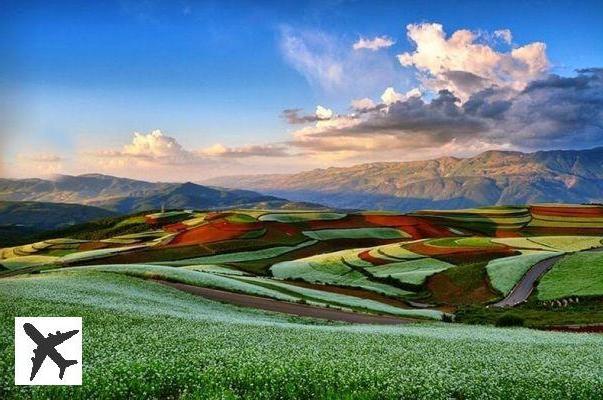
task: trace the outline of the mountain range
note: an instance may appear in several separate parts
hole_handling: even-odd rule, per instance
[[[226,189],[199,185],[191,182],[181,183],[155,183],[98,174],[87,174],[78,176],[60,175],[52,179],[0,179],[0,201],[27,201],[61,203],[72,203],[100,208],[116,213],[123,214],[163,208],[169,209],[220,209],[236,207],[243,208],[308,208],[317,206],[300,203],[293,203],[281,198],[245,190]]]
[[[513,205],[546,202],[583,203],[603,203],[603,147],[586,150],[561,150],[526,153],[515,151],[488,151],[469,158],[445,157],[431,160],[406,162],[378,162],[346,167],[333,167],[292,174],[232,176],[213,178],[203,183],[252,190],[297,201],[319,203],[331,207],[353,209],[387,209],[405,211],[430,208],[449,209],[491,205]]]

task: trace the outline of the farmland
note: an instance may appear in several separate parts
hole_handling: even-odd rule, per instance
[[[71,398],[76,399],[125,397],[138,398],[303,398],[445,399],[454,398],[477,399],[487,398],[506,399],[599,399],[603,393],[601,366],[603,338],[597,335],[581,335],[437,323],[391,326],[355,326],[314,321],[240,308],[201,299],[155,283],[121,275],[75,270],[0,280],[0,345],[12,349],[12,315],[75,315],[83,317],[86,333],[84,337],[84,386],[17,387],[12,385],[12,350],[5,352],[0,365],[0,398]]]
[[[75,237],[50,238],[30,244],[0,249],[0,275],[12,276],[34,272],[75,267],[93,269],[97,272],[118,273],[145,279],[156,279],[264,297],[287,302],[306,302],[314,306],[388,315],[441,318],[467,306],[483,308],[509,295],[530,270],[551,257],[566,256],[559,266],[543,273],[541,287],[537,287],[534,294],[526,293],[527,306],[517,306],[516,311],[549,300],[571,296],[586,296],[589,300],[601,295],[596,284],[603,274],[592,260],[596,256],[582,252],[602,247],[603,236],[595,235],[602,214],[600,206],[537,205],[524,207],[495,207],[446,211],[429,210],[406,214],[386,212],[343,213],[339,211],[275,210],[184,211],[178,210],[116,218],[113,226],[105,220],[100,231],[90,232],[74,226]],[[565,223],[575,217],[586,223],[583,234],[569,234]],[[122,232],[121,227],[136,226],[135,232]],[[540,221],[549,220],[546,231]],[[85,226],[97,229],[93,221]]]
[[[62,388],[14,391],[3,386],[7,396],[21,398],[69,395],[76,398],[107,397],[101,390],[119,370],[141,377],[139,383],[126,379],[112,382],[114,393],[168,397],[245,397],[280,395],[285,398],[347,397],[356,398],[484,398],[585,398],[595,398],[601,394],[600,356],[602,343],[599,336],[587,337],[479,325],[499,325],[511,316],[529,328],[562,329],[567,326],[589,327],[603,322],[603,251],[603,233],[596,206],[559,206],[562,221],[550,219],[546,227],[534,219],[556,212],[552,205],[439,211],[428,211],[403,214],[380,212],[346,213],[339,211],[239,210],[217,211],[172,210],[148,215],[136,215],[71,227],[72,237],[46,237],[35,242],[0,249],[0,289],[3,318],[18,315],[83,315],[89,336],[87,380],[97,383],[72,391]],[[385,318],[402,326],[355,326],[333,321],[348,321],[331,316],[354,314],[356,319]],[[106,361],[107,342],[99,334],[104,330],[127,350],[110,362]],[[312,314],[277,314],[261,310],[265,303],[287,305],[283,310],[312,309]],[[218,292],[220,301],[241,305],[248,298],[256,308],[241,308],[202,298]],[[565,225],[572,215],[588,220],[583,231]],[[512,307],[500,308],[495,305],[512,295],[520,298]],[[519,290],[534,271],[539,271],[528,291]],[[395,373],[402,359],[410,367],[404,374]],[[149,385],[145,376],[169,375]],[[514,356],[519,352],[530,353],[529,363]],[[10,368],[10,360],[2,359],[0,369]],[[334,393],[320,393],[320,387],[331,387]],[[266,369],[262,377],[256,372],[261,364]],[[475,348],[481,358],[474,366]],[[541,263],[555,259],[548,268]],[[454,362],[445,354],[455,352]],[[126,325],[129,337],[121,337]],[[140,349],[146,342],[151,352]],[[554,361],[556,374],[549,369]]]

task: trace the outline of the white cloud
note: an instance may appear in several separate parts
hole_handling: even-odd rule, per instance
[[[404,66],[417,68],[421,73],[420,78],[425,86],[435,91],[445,89],[453,91],[463,102],[473,93],[493,85],[521,90],[531,81],[540,77],[547,71],[549,64],[546,54],[545,43],[535,42],[514,49],[510,52],[498,52],[488,45],[477,42],[478,34],[465,29],[456,31],[448,39],[441,24],[431,23],[407,25],[408,38],[416,45],[415,51],[398,55],[399,62]],[[499,30],[498,36],[505,40],[513,38],[509,30]]]
[[[360,38],[357,42],[353,44],[353,49],[355,50],[368,49],[366,50],[376,51],[382,48],[388,48],[396,43],[390,38],[386,36],[380,36],[372,39]]]
[[[59,173],[62,171],[66,160],[62,157],[55,154],[43,152],[44,153],[21,153],[17,154],[13,163],[6,163],[7,175],[19,177],[40,176],[46,176]]]
[[[106,149],[86,154],[102,166],[125,167],[129,165],[136,166],[145,166],[147,167],[203,164],[208,161],[193,152],[186,150],[179,144],[175,138],[164,134],[159,130],[155,130],[148,134],[135,132],[131,142],[123,146],[121,150]]]
[[[134,137],[132,143],[124,145],[122,153],[124,155],[149,157],[150,158],[168,158],[186,156],[184,157],[189,157],[190,153],[183,149],[181,145],[172,137],[164,135],[160,130],[155,130],[148,134],[134,133]]]
[[[289,156],[286,147],[278,144],[256,145],[249,145],[238,147],[227,147],[221,144],[216,144],[208,148],[204,149],[199,152],[200,154],[212,157],[235,158],[260,157],[285,157]]]
[[[498,30],[494,31],[494,36],[497,38],[501,39],[507,44],[511,44],[512,42],[512,34],[510,30],[508,29],[500,29],[502,30]]]
[[[319,104],[316,108],[315,114],[318,120],[327,120],[333,117],[333,111],[320,105]]]
[[[384,92],[381,97],[382,102],[386,105],[390,105],[394,103],[404,101],[412,97],[421,97],[422,93],[418,88],[414,88],[404,94],[396,92],[393,87],[388,87]]]
[[[304,75],[307,80],[328,89],[339,86],[343,80],[343,63],[336,51],[336,46],[332,38],[319,32],[295,32],[290,29],[284,29],[281,36],[281,48],[285,57],[293,66],[297,70]]]
[[[360,111],[372,109],[376,106],[375,102],[372,99],[368,98],[363,98],[359,99],[356,99],[351,101],[351,107],[356,110],[360,110]]]
[[[345,37],[335,35],[319,30],[306,30],[283,27],[280,32],[280,50],[285,60],[308,81],[315,90],[340,97],[359,98],[383,87],[404,84],[413,74],[409,71],[401,71],[394,57],[383,51],[355,51]]]

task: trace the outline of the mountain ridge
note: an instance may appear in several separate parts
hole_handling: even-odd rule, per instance
[[[247,190],[227,189],[200,185],[192,182],[177,183],[157,182],[156,183],[100,174],[86,174],[77,176],[60,175],[51,180],[37,178],[21,179],[0,179],[0,201],[27,202],[44,202],[89,205],[122,214],[157,209],[164,207],[171,209],[179,208],[206,209],[245,207],[289,208],[294,207],[305,208],[321,206],[302,203],[292,203],[285,199],[270,195],[266,195]]]
[[[204,182],[225,187],[235,186],[298,201],[309,201],[341,208],[372,208],[408,211],[420,208],[446,208],[471,207],[498,204],[521,204],[543,202],[567,202],[571,203],[596,202],[603,200],[603,147],[584,150],[557,150],[528,153],[513,151],[490,150],[469,158],[443,157],[437,159],[405,162],[381,162],[360,164],[348,167],[333,167],[290,174],[255,175],[213,178]]]

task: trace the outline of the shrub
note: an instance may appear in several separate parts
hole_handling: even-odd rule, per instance
[[[455,321],[455,316],[452,314],[443,313],[441,319],[444,322],[451,323]]]
[[[495,326],[500,327],[517,327],[524,326],[524,320],[523,318],[513,314],[504,314],[496,320]]]

